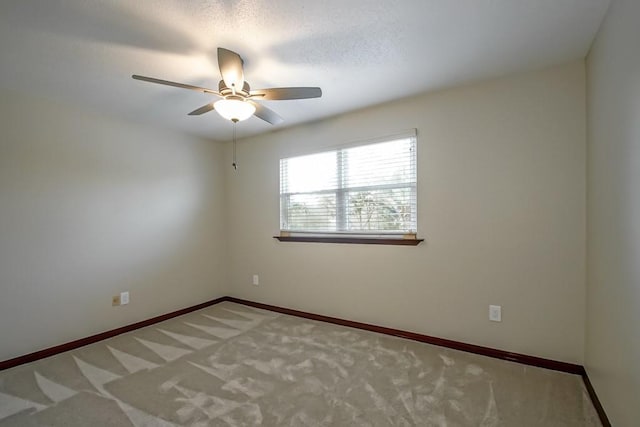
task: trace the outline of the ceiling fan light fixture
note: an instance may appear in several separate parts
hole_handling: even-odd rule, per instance
[[[223,99],[215,102],[214,106],[215,110],[225,119],[233,121],[242,121],[247,119],[253,115],[256,109],[255,106],[250,103],[237,99]]]

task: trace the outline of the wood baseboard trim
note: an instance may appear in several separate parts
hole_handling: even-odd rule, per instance
[[[583,382],[596,411],[601,422],[604,427],[611,427],[611,423],[608,418],[604,409],[587,374],[586,369],[582,376]]]
[[[226,301],[230,298],[225,296],[220,298],[215,299],[189,307],[128,325],[69,342],[3,361],[0,361],[0,371],[55,355],[81,347],[128,332],[148,326],[182,315]]]

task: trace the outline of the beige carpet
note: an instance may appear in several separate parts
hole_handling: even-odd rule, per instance
[[[401,339],[278,314],[226,302],[218,305],[54,357],[0,372],[0,426],[236,426],[544,426],[600,426],[580,377],[488,358]]]

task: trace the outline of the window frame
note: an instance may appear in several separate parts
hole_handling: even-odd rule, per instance
[[[371,244],[416,246],[424,240],[417,238],[418,224],[418,146],[417,129],[411,129],[406,131],[374,138],[369,138],[335,146],[329,146],[315,152],[295,154],[281,157],[279,161],[279,189],[278,193],[279,213],[278,218],[280,233],[273,237],[282,242],[306,242]],[[336,157],[337,188],[308,192],[301,192],[296,194],[320,194],[325,192],[336,195],[336,231],[313,231],[287,230],[283,228],[288,221],[288,214],[287,203],[283,202],[282,183],[282,160],[297,157],[331,152],[336,151]],[[344,161],[341,157],[347,149],[392,141],[407,138],[413,139],[414,160],[411,164],[413,169],[412,174],[416,178],[414,183],[373,184],[356,187],[345,187]],[[356,232],[348,230],[341,231],[339,227],[346,228],[346,195],[351,192],[386,189],[400,189],[409,188],[412,193],[411,198],[415,199],[415,204],[411,204],[411,215],[415,220],[415,229],[407,232],[396,230],[377,230],[369,232]],[[284,196],[290,198],[296,192],[289,192]]]

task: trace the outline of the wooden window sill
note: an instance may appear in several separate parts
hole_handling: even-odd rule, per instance
[[[303,242],[326,243],[355,244],[365,244],[392,245],[415,246],[421,243],[425,239],[383,238],[368,238],[364,237],[360,238],[356,237],[334,237],[312,236],[274,236],[274,238],[282,242]]]

